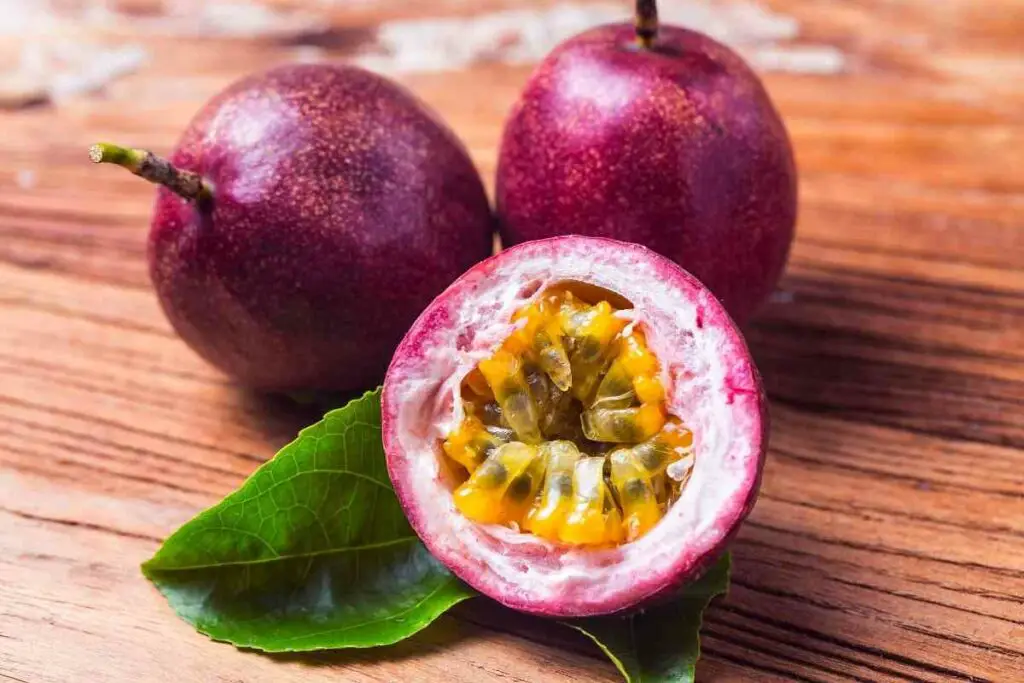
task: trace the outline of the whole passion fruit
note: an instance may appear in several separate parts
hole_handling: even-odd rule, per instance
[[[743,325],[769,296],[783,272],[794,233],[797,210],[797,174],[790,142],[784,124],[758,77],[736,53],[703,34],[673,26],[658,26],[653,0],[639,0],[635,25],[620,23],[595,28],[561,43],[535,70],[505,125],[498,164],[495,193],[502,242],[506,245],[572,233],[641,243],[681,264],[721,299],[734,320]]]
[[[389,368],[383,390],[383,437],[391,479],[412,526],[434,555],[474,588],[513,608],[541,615],[572,617],[613,613],[637,607],[693,580],[720,555],[756,500],[767,440],[766,406],[759,376],[737,327],[711,292],[680,267],[640,245],[599,238],[571,236],[523,243],[478,264],[456,281],[424,311],[401,342]]]
[[[204,358],[249,387],[269,391],[348,391],[379,383],[402,335],[424,307],[465,269],[492,253],[493,219],[482,182],[462,143],[426,105],[397,83],[357,67],[329,63],[281,66],[243,78],[214,97],[193,118],[168,161],[144,151],[100,143],[91,150],[92,161],[116,163],[160,185],[149,236],[149,273],[165,314],[182,339]]]

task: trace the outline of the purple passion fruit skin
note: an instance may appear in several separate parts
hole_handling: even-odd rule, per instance
[[[756,502],[768,439],[767,406],[759,375],[740,332],[711,292],[676,264],[639,245],[598,238],[568,236],[519,244],[473,267],[428,306],[399,345],[385,379],[382,397],[382,432],[390,479],[412,527],[435,556],[472,587],[512,608],[540,615],[565,618],[627,612],[671,596],[719,558]],[[651,489],[644,500],[659,500],[658,518],[629,534],[628,520],[641,498],[632,485],[646,476],[637,466],[652,476],[669,476],[667,497]],[[663,438],[673,428],[684,447],[651,460],[644,445]],[[575,397],[579,380],[601,376],[585,390],[580,413],[564,413],[566,395]],[[655,405],[664,419],[639,435],[640,414]],[[622,415],[635,410],[634,417],[607,422],[609,431],[592,431],[601,415]],[[560,399],[552,391],[567,361],[572,374]],[[616,466],[626,463],[633,471],[616,482]],[[557,436],[549,432],[545,416],[557,417]],[[547,514],[571,499],[560,520]],[[579,431],[562,419],[567,414],[579,415]],[[608,467],[602,479],[593,465],[602,459]],[[622,386],[616,363],[619,368],[634,379]],[[550,352],[557,346],[567,351],[562,361]],[[608,384],[623,388],[602,399]],[[535,362],[549,378],[525,368]],[[552,318],[552,301],[563,313]]]
[[[503,135],[496,180],[496,196],[500,235],[505,246],[566,233],[605,237],[640,243],[679,263],[712,290],[736,321],[742,324],[772,292],[783,270],[794,233],[797,199],[796,171],[787,132],[758,78],[736,53],[706,36],[683,28],[661,27],[649,48],[640,45],[633,25],[623,24],[598,27],[562,43],[539,65],[513,109]]]
[[[422,309],[460,273],[492,252],[493,219],[481,180],[463,146],[429,109],[405,90],[382,77],[348,65],[292,65],[244,78],[213,98],[190,123],[170,161],[180,169],[198,173],[212,192],[213,202],[187,202],[164,187],[159,190],[148,246],[151,277],[166,315],[179,335],[204,358],[249,387],[271,391],[351,390],[379,383],[396,344]]]

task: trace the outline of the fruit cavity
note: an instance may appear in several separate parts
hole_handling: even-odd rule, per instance
[[[614,613],[652,604],[698,576],[719,558],[756,501],[767,440],[766,404],[760,380],[743,338],[717,298],[699,281],[668,260],[637,244],[574,235],[516,245],[471,268],[431,303],[406,334],[390,365],[382,393],[382,433],[391,483],[412,526],[434,556],[472,587],[514,609],[561,618]]]
[[[443,442],[443,451],[467,475],[453,493],[456,506],[467,517],[479,523],[504,524],[555,542],[584,546],[609,546],[634,540],[653,528],[677,496],[689,468],[682,469],[673,480],[666,472],[669,465],[691,455],[692,435],[678,417],[667,415],[659,363],[647,345],[643,332],[607,300],[589,301],[565,286],[550,287],[511,316],[516,328],[501,346],[468,374],[461,387],[463,418]]]

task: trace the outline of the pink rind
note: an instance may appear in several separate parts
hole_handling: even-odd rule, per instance
[[[523,243],[475,265],[432,302],[413,325],[397,349],[385,380],[382,401],[383,438],[389,473],[397,495],[414,529],[432,553],[470,586],[512,608],[539,615],[562,618],[589,616],[627,611],[664,598],[696,578],[720,556],[756,503],[768,440],[769,418],[761,380],[740,332],[719,302],[692,276],[677,265],[642,246],[600,238],[569,236]],[[431,344],[458,324],[454,313],[463,302],[494,285],[494,276],[515,264],[514,260],[547,259],[553,264],[584,255],[626,263],[649,268],[669,294],[683,295],[692,302],[699,329],[694,334],[719,335],[723,341],[728,370],[719,403],[706,412],[729,416],[727,428],[736,428],[721,463],[704,460],[698,447],[694,476],[687,490],[699,482],[696,474],[703,463],[712,484],[720,474],[727,499],[703,501],[699,491],[693,502],[712,505],[714,538],[676,538],[671,532],[694,535],[701,519],[666,519],[659,527],[667,544],[684,543],[679,552],[645,567],[639,548],[645,538],[619,549],[589,556],[546,549],[540,544],[510,545],[460,518],[440,521],[430,516],[460,514],[438,501],[421,490],[433,485],[416,477],[417,458],[436,457],[435,438],[425,423],[432,414],[421,398],[442,392],[441,379],[422,375],[437,350]],[[568,569],[583,567],[594,582],[608,581],[589,592],[584,581],[570,584],[574,590],[539,596],[536,582],[546,578],[522,574],[522,586],[502,575],[487,560],[535,562],[525,551],[530,549]],[[468,538],[440,538],[428,527],[455,524],[452,532]],[[615,568],[616,559],[639,570],[631,573],[632,580],[618,587],[623,570]],[[652,326],[663,324],[677,314],[668,311],[650,311]],[[654,348],[665,363],[673,363],[672,350]],[[401,428],[412,421],[423,436],[404,434]],[[629,281],[612,288],[631,298]],[[717,471],[738,462],[739,471],[722,473]],[[600,558],[610,564],[599,567],[587,557]],[[423,452],[408,453],[411,442]],[[423,388],[436,378],[439,386]],[[484,537],[489,547],[478,546]],[[677,394],[670,386],[670,399]]]

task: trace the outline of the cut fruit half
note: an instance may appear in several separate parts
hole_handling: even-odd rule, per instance
[[[719,556],[756,499],[767,438],[767,419],[760,379],[740,333],[711,293],[681,268],[641,246],[603,239],[562,237],[519,245],[475,266],[433,302],[412,327],[395,354],[383,388],[383,434],[391,481],[412,525],[429,549],[465,582],[512,608],[564,618],[611,613],[636,607],[694,579]]]

